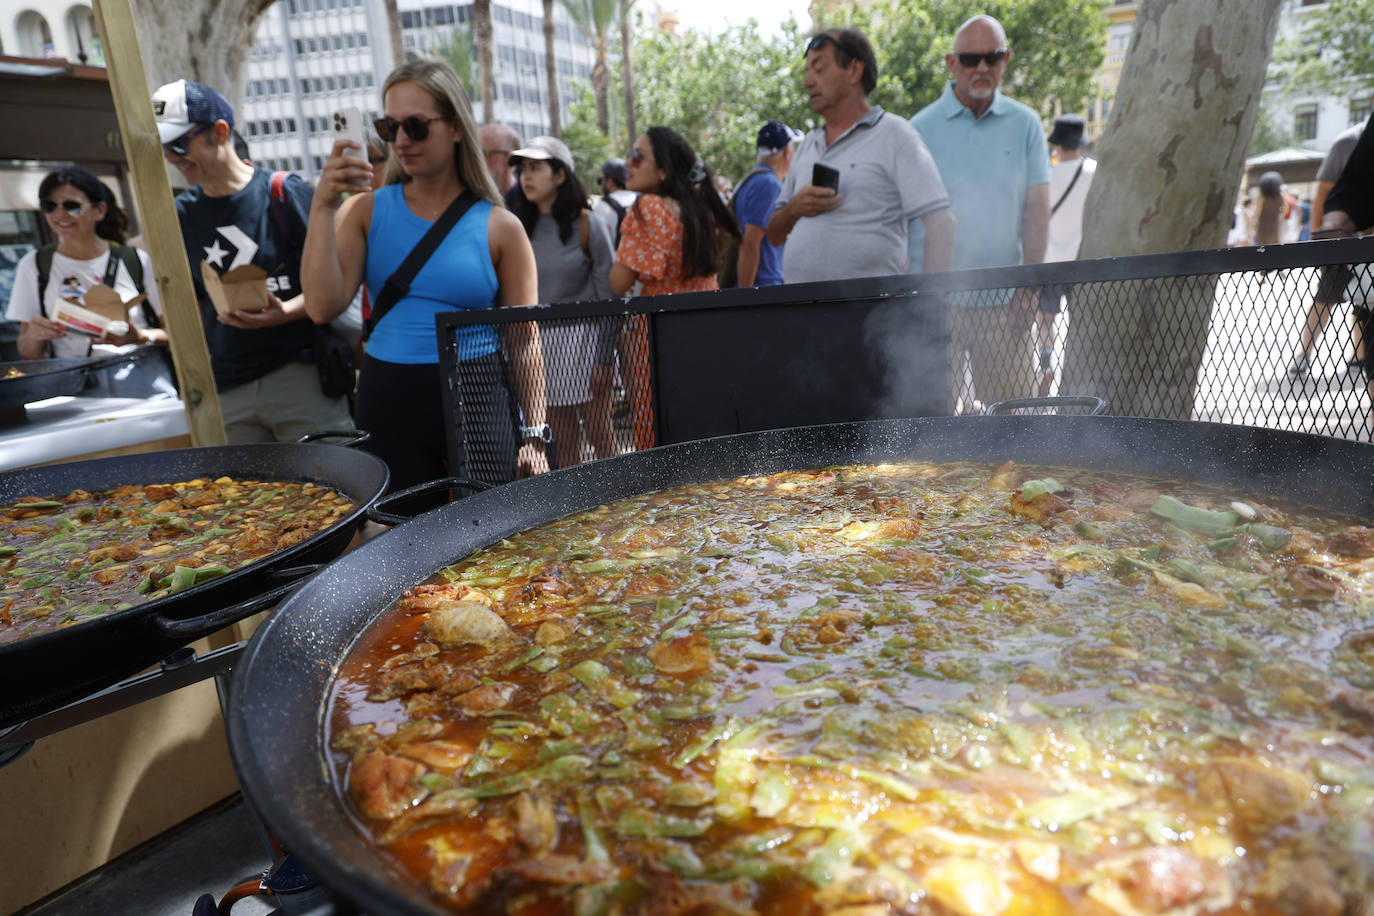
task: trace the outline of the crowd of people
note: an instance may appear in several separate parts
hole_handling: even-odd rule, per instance
[[[389,463],[394,490],[448,475],[447,436],[434,319],[441,312],[757,286],[1032,263],[1076,258],[1095,162],[1083,156],[1083,118],[1062,115],[1046,139],[1037,113],[999,88],[1013,53],[998,20],[980,14],[959,27],[944,62],[950,78],[939,98],[906,120],[868,101],[879,77],[873,46],[856,28],[822,29],[805,46],[804,90],[821,124],[805,134],[773,119],[758,128],[756,164],[731,192],[678,131],[657,125],[634,139],[625,157],[603,163],[595,201],[579,179],[569,147],[555,137],[522,138],[504,124],[477,125],[463,84],[446,64],[432,61],[406,62],[384,81],[381,116],[364,150],[351,140],[336,140],[316,185],[252,165],[235,128],[234,110],[217,90],[185,79],[164,85],[152,96],[165,158],[187,181],[175,204],[201,311],[227,435],[231,442],[288,440],[317,429],[358,426],[373,434],[366,446]],[[483,381],[480,403],[466,402],[472,475],[491,484],[618,452],[612,414],[616,379],[623,385],[635,448],[654,444],[643,317],[624,321],[582,320],[464,327],[457,342],[464,374]],[[107,187],[81,168],[54,171],[40,186],[40,205],[58,241],[21,262],[7,316],[24,323],[18,346],[26,358],[85,352],[91,344],[51,318],[58,297],[99,283],[146,296],[146,305],[100,342],[167,344],[147,255],[123,244],[126,222]],[[955,305],[952,332],[964,404],[1047,392],[1053,377],[1054,321],[1072,303],[1068,287],[1005,290]],[[1327,176],[1312,220],[1333,232],[1368,226],[1368,133],[1341,146],[1352,167]],[[266,308],[217,312],[204,279],[252,263],[268,273]],[[1262,180],[1254,230],[1273,242],[1294,205]],[[1318,291],[1300,361],[1349,279],[1331,275]],[[348,337],[347,316],[360,308],[363,346]],[[1362,185],[1345,180],[1357,161],[1366,163]],[[348,352],[359,355],[355,388]]]

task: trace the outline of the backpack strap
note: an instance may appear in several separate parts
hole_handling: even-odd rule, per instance
[[[740,192],[748,181],[757,175],[773,170],[763,166],[758,166],[746,175],[735,188],[731,195],[729,206],[731,212],[735,217],[738,223],[738,214],[735,205]]]
[[[36,257],[39,314],[43,317],[48,318],[45,301],[45,293],[51,271],[52,263],[56,248],[56,244],[42,246],[37,249]]]
[[[289,205],[285,189],[286,180],[292,173],[288,171],[277,171],[272,174],[270,182],[269,211],[279,231],[283,249],[282,255],[298,259],[304,246],[304,226],[300,233],[292,232],[292,223],[295,212]]]
[[[586,261],[590,267],[593,263],[593,259],[590,251],[589,232],[588,220],[590,211],[583,209],[579,216],[579,232],[581,245]]]

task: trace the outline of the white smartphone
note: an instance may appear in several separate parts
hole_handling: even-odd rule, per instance
[[[344,154],[360,161],[367,161],[366,144],[362,112],[356,107],[347,107],[333,113],[333,136],[335,141],[342,140],[349,140],[358,145],[356,149],[346,149]]]

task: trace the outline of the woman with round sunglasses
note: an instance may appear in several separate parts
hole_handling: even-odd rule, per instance
[[[511,153],[510,161],[518,180],[512,199],[512,210],[523,225],[534,250],[538,276],[538,299],[542,304],[611,299],[609,274],[613,257],[610,233],[603,220],[591,218],[586,191],[575,173],[571,152],[560,139],[543,135]],[[598,459],[617,454],[611,424],[611,396],[614,367],[614,328],[610,319],[549,322],[542,326],[549,419],[560,468],[582,461],[582,428]]]
[[[521,223],[504,208],[485,164],[467,94],[451,68],[437,61],[416,61],[401,65],[388,76],[382,92],[385,115],[374,123],[378,133],[391,147],[381,189],[371,192],[372,166],[350,140],[337,140],[316,186],[301,271],[308,314],[319,323],[338,317],[365,282],[374,314],[387,281],[449,206],[466,194],[475,200],[417,272],[406,291],[371,327],[355,402],[357,425],[373,434],[366,447],[389,464],[393,491],[447,475],[447,432],[453,421],[444,415],[434,317],[438,312],[536,304],[537,278],[533,253]],[[543,356],[536,324],[507,324],[503,340],[493,325],[470,326],[457,330],[462,379],[472,381],[482,395],[464,399],[464,436],[470,461],[467,474],[491,484],[547,471]],[[509,350],[514,364],[507,370],[502,349]],[[514,386],[525,426],[510,396]]]
[[[615,295],[625,295],[638,281],[643,296],[719,289],[717,276],[722,235],[740,237],[736,220],[715,189],[713,173],[681,135],[669,127],[654,126],[636,140],[626,157],[629,190],[640,193],[625,215],[610,279]],[[645,317],[632,316],[622,333],[623,372],[630,404],[636,449],[652,448],[654,424],[648,389],[648,349]]]
[[[17,265],[6,317],[22,323],[17,345],[22,359],[87,356],[93,343],[116,345],[151,343],[167,346],[167,334],[148,319],[144,309],[135,307],[122,328],[117,324],[97,339],[71,331],[54,317],[63,298],[78,302],[94,285],[109,284],[126,301],[145,291],[154,320],[162,311],[147,252],[123,246],[129,221],[109,189],[94,173],[73,164],[49,172],[40,183],[38,197],[41,211],[57,242],[25,255]],[[40,252],[44,260],[51,259],[46,284],[40,278]],[[134,257],[141,268],[141,285],[130,272],[129,263]]]

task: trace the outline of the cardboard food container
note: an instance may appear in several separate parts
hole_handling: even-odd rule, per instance
[[[94,284],[79,301],[67,299],[60,300],[55,311],[55,320],[63,324],[69,331],[97,338],[101,337],[112,322],[128,322],[128,310],[146,297],[142,294],[137,294],[126,300],[122,299],[117,291],[103,284]]]
[[[203,284],[218,313],[225,314],[234,311],[260,311],[268,307],[266,281],[267,273],[263,269],[251,264],[242,265],[219,275],[204,259],[200,266]]]

